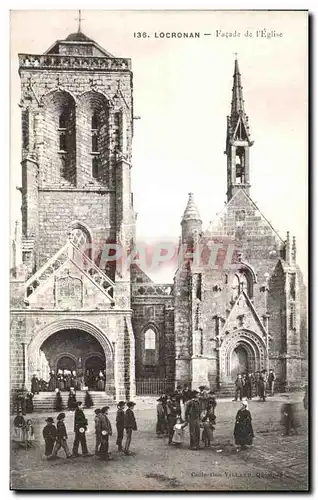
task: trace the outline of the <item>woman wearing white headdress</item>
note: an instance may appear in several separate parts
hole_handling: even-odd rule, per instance
[[[242,449],[246,449],[247,445],[252,445],[254,435],[252,425],[252,418],[249,410],[248,409],[248,404],[247,399],[241,402],[241,407],[237,413],[235,423],[234,432],[235,444]]]

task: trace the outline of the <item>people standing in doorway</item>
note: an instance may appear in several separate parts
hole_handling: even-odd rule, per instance
[[[52,369],[50,373],[50,378],[48,384],[48,391],[53,392],[57,387],[57,377],[54,371]]]
[[[82,409],[82,402],[77,402],[77,405],[74,416],[74,427],[75,437],[73,445],[73,456],[79,456],[78,449],[81,443],[82,453],[83,457],[90,455],[87,448],[86,436],[86,432],[88,423],[84,413]]]
[[[238,411],[236,416],[235,423],[234,432],[235,444],[241,448],[239,449],[246,449],[247,445],[252,445],[254,435],[252,425],[252,418],[250,413],[248,409],[248,405],[247,401],[242,401],[241,407]]]
[[[124,449],[124,453],[127,455],[131,454],[130,450],[130,446],[132,437],[132,431],[137,431],[137,425],[133,409],[134,409],[135,403],[131,401],[127,403],[127,409],[125,413],[124,428],[125,426],[126,434],[126,440]]]
[[[97,390],[100,391],[104,391],[105,389],[105,379],[104,375],[102,371],[100,371],[98,377],[97,386]]]
[[[190,449],[194,450],[198,450],[200,446],[200,406],[198,398],[198,391],[192,391],[192,396],[190,400],[187,404],[185,412],[186,421],[187,421],[189,425],[190,439]]]
[[[238,397],[240,398],[240,401],[242,401],[243,393],[243,385],[242,378],[241,374],[238,374],[235,383],[235,395],[233,401],[237,401]]]
[[[42,433],[45,441],[45,456],[49,458],[50,457],[52,456],[53,449],[56,438],[57,432],[57,430],[54,424],[54,421],[52,417],[48,417],[46,420],[46,425],[43,429]]]
[[[65,417],[65,413],[60,413],[57,417],[57,427],[56,440],[52,455],[52,458],[56,458],[58,452],[62,447],[65,452],[67,458],[70,458],[72,455],[68,447],[67,441],[68,437],[64,421]]]
[[[39,394],[39,380],[36,373],[34,373],[31,380],[31,392],[34,394]]]
[[[272,368],[271,370],[270,368],[268,378],[268,382],[269,396],[274,396],[274,388],[275,384],[276,376]]]
[[[116,444],[118,448],[118,451],[123,451],[123,447],[122,444],[124,435],[125,423],[125,412],[124,410],[125,406],[125,402],[120,400],[117,406],[116,421],[117,437]]]

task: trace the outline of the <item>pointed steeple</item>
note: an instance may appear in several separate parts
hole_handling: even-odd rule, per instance
[[[250,187],[249,178],[249,149],[253,144],[250,138],[249,123],[244,107],[243,90],[237,56],[234,63],[233,85],[232,90],[231,115],[227,117],[227,133],[225,154],[227,155],[227,199],[230,200],[239,189],[244,189],[248,195]]]
[[[241,84],[241,75],[239,70],[239,66],[237,58],[235,60],[233,80],[232,96],[231,109],[231,117],[237,116],[237,115],[241,114],[245,115],[244,107],[243,92],[243,88]]]
[[[191,246],[201,233],[202,231],[202,221],[196,204],[194,200],[193,193],[189,193],[189,196],[186,208],[183,215],[181,223],[182,229],[182,243],[186,243]]]
[[[189,193],[189,196],[186,208],[183,215],[182,222],[183,222],[191,220],[201,221],[201,219],[196,203],[195,204],[193,193]]]

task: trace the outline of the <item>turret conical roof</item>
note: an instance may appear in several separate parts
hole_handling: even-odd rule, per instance
[[[191,220],[197,220],[201,221],[201,219],[196,203],[195,204],[193,193],[189,193],[189,196],[186,208],[183,215],[182,222],[188,221]]]

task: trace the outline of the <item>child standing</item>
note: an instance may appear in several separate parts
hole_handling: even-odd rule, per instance
[[[207,416],[202,419],[203,424],[202,441],[204,442],[204,446],[209,448],[213,439],[213,433],[214,429],[215,429],[213,425],[215,421],[215,417],[211,416],[212,417]]]
[[[172,439],[172,443],[179,446],[179,445],[183,444],[184,438],[184,429],[187,425],[187,423],[182,421],[181,417],[177,417],[176,422],[176,424],[174,426],[174,430]]]
[[[68,438],[66,429],[64,421],[65,417],[65,413],[60,413],[57,418],[57,429],[56,440],[54,448],[52,455],[52,458],[56,458],[57,454],[61,447],[63,448],[66,454],[67,458],[68,458],[72,457],[67,444],[67,438]]]
[[[32,441],[36,440],[35,439],[33,424],[31,419],[29,419],[26,421],[25,432],[25,436],[26,450],[29,446],[30,449],[32,446]]]
[[[125,414],[124,425],[124,426],[126,430],[126,440],[125,444],[124,453],[127,455],[131,454],[130,451],[130,447],[132,435],[132,430],[136,431],[137,430],[137,426],[135,416],[133,410],[135,403],[131,401],[127,403],[127,409]]]
[[[48,457],[52,456],[53,448],[56,439],[57,431],[52,417],[48,417],[46,420],[47,424],[43,429],[42,433],[45,441],[45,456]]]
[[[125,403],[124,401],[120,401],[117,406],[118,410],[117,411],[116,418],[117,438],[116,444],[118,448],[118,451],[123,451],[122,443],[124,434],[124,428],[125,413],[124,411]]]

